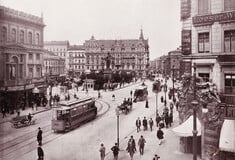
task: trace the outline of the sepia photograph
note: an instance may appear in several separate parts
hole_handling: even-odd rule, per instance
[[[0,160],[6,160],[235,160],[235,0],[0,0]]]

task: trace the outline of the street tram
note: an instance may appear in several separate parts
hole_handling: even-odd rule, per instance
[[[137,87],[134,92],[134,102],[141,101],[142,101],[146,100],[148,95],[147,86],[145,85],[141,85]]]
[[[88,97],[79,99],[74,99],[67,101],[62,101],[59,103],[59,107],[54,109],[53,111],[52,126],[52,130],[56,131],[54,132],[68,131],[77,127],[88,121],[95,119],[97,114],[97,108],[95,105],[95,101],[94,97]]]

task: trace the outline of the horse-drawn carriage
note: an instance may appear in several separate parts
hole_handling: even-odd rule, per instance
[[[11,122],[13,127],[17,128],[24,127],[31,125],[34,125],[36,121],[36,119],[33,119],[29,120],[28,115],[22,115],[24,116],[19,116],[12,118],[12,121]]]
[[[118,105],[118,109],[122,111],[122,113],[128,114],[132,109],[132,104],[131,100],[127,100],[129,101],[124,101],[119,107]]]
[[[135,89],[134,96],[134,102],[141,101],[142,101],[146,100],[148,95],[147,87],[148,86],[144,85],[143,86],[144,82],[141,86],[139,86]]]

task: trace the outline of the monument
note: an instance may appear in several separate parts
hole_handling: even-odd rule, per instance
[[[104,58],[104,59],[106,63],[106,69],[105,67],[103,74],[104,72],[104,77],[108,79],[108,81],[110,81],[112,77],[112,70],[110,66],[113,58],[110,54],[109,51],[107,57]]]

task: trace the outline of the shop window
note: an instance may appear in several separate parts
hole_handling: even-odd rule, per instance
[[[202,78],[204,82],[209,82],[209,73],[198,73],[199,77],[201,77]]]
[[[209,11],[209,0],[198,0],[198,13],[201,14],[207,14]]]
[[[228,31],[224,31],[224,51],[227,52],[235,52],[235,30],[226,30]]]
[[[224,0],[224,10],[226,11],[235,10],[235,1],[233,0]]]
[[[17,41],[16,38],[16,29],[12,29],[11,34],[11,40],[12,42],[16,42]]]
[[[6,27],[2,27],[1,32],[1,40],[2,42],[6,42],[7,40],[7,28]]]
[[[33,78],[33,68],[31,66],[29,69],[29,78]]]
[[[210,47],[209,42],[209,32],[204,32],[206,33],[199,33],[198,36],[198,52],[201,53],[209,53],[209,47],[210,49],[209,45]]]
[[[29,32],[28,35],[28,43],[31,44],[32,44],[32,32]]]
[[[19,34],[20,38],[20,43],[24,43],[24,31],[22,29],[20,32],[20,36]]]

